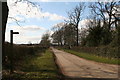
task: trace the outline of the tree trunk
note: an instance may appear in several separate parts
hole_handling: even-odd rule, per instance
[[[62,44],[62,40],[60,43],[61,43],[61,46],[64,46]]]
[[[8,16],[8,12],[9,10],[8,9],[7,2],[2,2],[2,51],[3,57],[5,55],[4,52],[5,39],[5,37],[6,25]]]
[[[6,26],[8,15],[8,9],[7,2],[2,2],[2,41],[4,45],[5,41],[5,34]]]
[[[77,27],[77,36],[76,41],[77,39],[76,45],[79,46],[79,30],[77,25],[76,29]]]

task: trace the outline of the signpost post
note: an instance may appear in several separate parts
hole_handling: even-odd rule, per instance
[[[12,75],[13,71],[13,66],[14,68],[13,59],[13,34],[19,34],[19,32],[13,32],[13,30],[10,30],[10,37],[11,49],[10,62],[10,72]]]

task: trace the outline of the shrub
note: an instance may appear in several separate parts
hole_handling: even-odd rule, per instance
[[[95,55],[109,58],[118,58],[119,57],[118,53],[119,53],[118,47],[105,46],[101,46],[99,47],[73,47],[72,50],[79,52],[81,52]]]
[[[33,46],[21,45],[17,45],[13,44],[13,53],[12,50],[12,45],[11,47],[10,43],[5,43],[5,48],[4,46],[5,50],[4,48],[5,52],[4,52],[2,57],[3,61],[2,64],[3,62],[2,66],[3,64],[3,68],[9,69],[10,68],[10,64],[11,58],[14,62],[14,66],[18,64],[19,61],[24,60],[25,56],[30,55],[34,55],[38,53],[38,51],[41,53],[45,51],[46,48],[44,48],[40,46]]]

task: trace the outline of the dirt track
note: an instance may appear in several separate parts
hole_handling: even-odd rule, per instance
[[[52,48],[53,51],[56,57],[57,61],[58,64],[61,69],[63,74],[66,76],[78,78],[80,77],[81,79],[82,77],[85,78],[83,77],[88,78],[118,78],[118,65],[114,65],[101,63],[96,62],[87,60],[82,58],[80,58],[76,56],[66,52]]]

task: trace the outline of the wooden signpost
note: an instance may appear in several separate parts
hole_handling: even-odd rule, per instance
[[[13,59],[13,34],[19,34],[19,32],[13,32],[13,30],[10,30],[10,37],[11,49],[10,62],[10,72],[12,75],[13,72],[13,68],[14,70],[13,66],[14,68]]]

